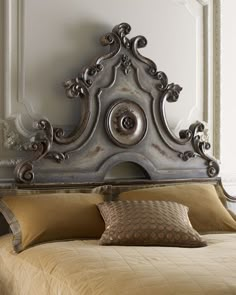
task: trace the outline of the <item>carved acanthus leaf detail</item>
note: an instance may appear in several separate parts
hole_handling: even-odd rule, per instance
[[[164,93],[165,98],[163,98],[169,102],[176,102],[178,100],[180,92],[182,91],[182,87],[176,84],[172,83],[168,85],[165,91],[165,95]]]
[[[50,151],[46,156],[46,158],[51,159],[57,162],[58,163],[62,163],[60,162],[64,161],[69,158],[69,155],[64,153],[62,153],[55,151]]]
[[[179,153],[179,157],[184,161],[187,161],[192,158],[196,158],[197,156],[197,154],[192,151],[186,151],[182,153]]]
[[[121,64],[124,74],[126,75],[130,72],[132,64],[131,61],[127,55],[122,55],[121,60]]]
[[[36,128],[42,132],[37,133],[35,137],[36,138],[32,138],[32,141],[28,142],[29,143],[24,144],[23,148],[25,151],[29,151],[33,152],[31,159],[26,160],[22,161],[16,165],[15,169],[15,173],[16,179],[18,182],[25,183],[30,183],[34,180],[33,163],[45,157],[49,151],[51,147],[53,139],[53,129],[49,121],[42,119],[37,123]]]
[[[86,87],[81,80],[78,79],[80,78],[77,78],[69,80],[64,83],[64,87],[66,90],[67,97],[72,98],[78,98],[76,97],[84,98],[88,97],[88,91]]]
[[[206,160],[208,168],[207,167],[207,172],[209,177],[214,177],[218,175],[219,171],[219,165],[215,159],[206,154],[206,151],[210,149],[211,146],[209,142],[205,141],[204,140],[205,136],[207,136],[203,133],[205,132],[205,128],[204,124],[200,122],[196,122],[196,123],[191,125],[189,128],[192,132],[193,136],[191,142],[193,147],[196,154]]]

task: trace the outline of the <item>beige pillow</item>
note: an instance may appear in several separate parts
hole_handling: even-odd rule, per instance
[[[231,216],[222,204],[213,185],[209,184],[180,184],[171,186],[148,188],[124,192],[119,195],[119,200],[160,200],[177,202],[189,207],[189,216],[192,226],[198,231],[202,233],[216,231],[236,231],[236,222]]]
[[[99,238],[103,232],[105,227],[96,205],[97,204],[104,201],[104,197],[101,195],[93,193],[88,194],[80,193],[71,193],[69,194],[48,194],[3,197],[0,201],[0,210],[8,222],[13,233],[13,245],[16,252],[19,252],[35,244],[49,241],[58,240],[82,238]]]
[[[151,245],[185,247],[198,247],[205,246],[206,244],[192,227],[188,217],[188,208],[185,206],[175,202],[157,201],[112,201],[99,204],[97,205],[105,222],[105,227],[106,229],[100,240],[100,244],[105,245],[133,245],[146,246]]]

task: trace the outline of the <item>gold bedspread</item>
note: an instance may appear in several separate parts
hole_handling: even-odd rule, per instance
[[[98,241],[78,241],[56,242],[39,245],[18,254],[13,253],[11,245],[11,239],[9,235],[0,237],[0,295],[7,295],[96,295],[157,295],[167,294],[187,295],[196,294],[219,295],[236,294],[236,234],[213,234],[204,236],[210,246],[194,249],[159,247],[98,246]]]

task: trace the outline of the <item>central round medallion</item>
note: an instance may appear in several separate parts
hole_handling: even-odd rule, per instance
[[[125,129],[129,130],[134,128],[135,124],[135,121],[129,116],[125,117],[122,121],[122,125]]]
[[[142,108],[136,103],[130,100],[120,100],[112,104],[107,113],[106,120],[106,129],[109,136],[116,144],[123,147],[127,147],[132,146],[140,142],[144,137],[146,133],[147,129],[147,120],[144,112]]]

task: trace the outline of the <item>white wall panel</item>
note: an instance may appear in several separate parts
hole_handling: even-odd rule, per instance
[[[236,195],[236,148],[235,124],[235,112],[236,108],[235,89],[236,50],[236,22],[235,18],[236,2],[233,0],[226,0],[222,6],[222,57],[221,61],[222,65],[221,86],[222,89],[221,94],[222,98],[221,111],[222,118],[221,131],[221,142],[222,176],[226,187],[232,194]]]
[[[167,109],[170,113],[169,120],[171,126],[176,127],[181,117],[192,119],[203,119],[203,62],[204,50],[203,27],[204,23],[203,14],[204,6],[197,1],[152,0],[147,7],[146,1],[114,1],[102,0],[95,6],[94,1],[74,0],[65,1],[51,0],[47,1],[27,0],[19,0],[17,1],[6,1],[6,14],[9,14],[9,37],[9,51],[9,66],[11,73],[8,97],[11,101],[8,106],[7,114],[22,112],[23,108],[19,102],[24,104],[26,110],[35,114],[43,114],[55,124],[69,124],[76,118],[75,103],[65,99],[64,93],[60,83],[67,78],[76,75],[77,71],[97,54],[102,51],[98,44],[98,39],[101,34],[109,30],[116,24],[123,21],[129,22],[133,28],[132,35],[143,34],[148,38],[149,46],[144,50],[146,55],[156,61],[160,69],[167,73],[170,80],[181,84],[184,88],[179,103],[173,106],[169,105]]]
[[[213,135],[213,103],[214,85],[213,69],[215,62],[213,21],[214,5],[220,1],[180,0],[121,0],[117,1],[103,0],[49,0],[45,1],[31,0],[6,0],[1,2],[1,13],[5,15],[0,21],[5,23],[5,35],[0,37],[4,43],[5,55],[2,61],[5,71],[0,83],[4,83],[4,94],[1,94],[1,102],[4,106],[4,110],[1,114],[1,119],[14,119],[18,132],[27,136],[31,134],[33,121],[45,116],[55,125],[74,125],[78,120],[79,101],[66,99],[61,82],[78,74],[76,73],[96,56],[106,50],[99,45],[99,36],[111,30],[114,25],[124,21],[130,23],[132,27],[131,35],[135,36],[141,34],[147,38],[148,44],[142,53],[155,61],[159,69],[166,73],[170,81],[180,84],[183,88],[179,101],[174,104],[168,104],[166,108],[169,124],[176,132],[197,120],[204,120],[208,122],[210,131]],[[6,159],[14,157],[14,153],[5,150],[1,155],[3,167]]]

